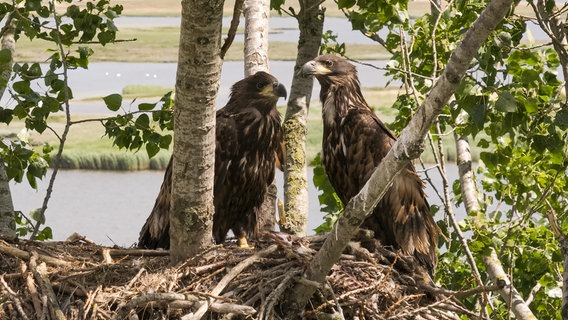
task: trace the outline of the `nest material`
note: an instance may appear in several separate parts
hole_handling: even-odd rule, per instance
[[[321,245],[323,237],[304,238],[293,240],[270,233],[268,241],[258,242],[256,250],[240,249],[231,243],[211,248],[173,268],[166,251],[108,248],[81,241],[51,242],[19,241],[16,245],[0,241],[0,319],[246,319],[284,319],[287,290],[297,281],[308,281],[301,276],[305,268]],[[414,269],[412,259],[399,256],[379,246],[375,246],[372,253],[353,241],[328,276],[325,284],[313,283],[318,289],[307,305],[303,319],[457,319],[459,314],[467,314],[446,290],[433,287],[423,272]]]

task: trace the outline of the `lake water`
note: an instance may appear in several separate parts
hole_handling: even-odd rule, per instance
[[[137,241],[139,231],[150,212],[160,188],[164,173],[160,171],[145,171],[127,172],[76,170],[61,170],[58,174],[46,214],[47,224],[53,228],[54,240],[63,240],[76,231],[99,244],[108,245],[116,244],[125,247],[129,247]],[[26,213],[42,206],[44,196],[47,185],[47,178],[39,184],[38,191],[31,189],[27,183],[17,184],[11,183],[11,187],[15,209]],[[319,212],[318,193],[312,182],[312,169],[308,167],[309,177],[309,217],[308,230],[311,235],[313,229],[323,222],[323,215]],[[431,169],[430,174],[434,184],[439,190],[442,186],[441,180],[437,171]],[[431,186],[427,185],[427,193],[430,204],[440,204]],[[450,182],[457,178],[457,168],[454,164],[447,167]],[[279,190],[279,198],[282,198],[282,174],[278,173],[277,178],[277,186]]]

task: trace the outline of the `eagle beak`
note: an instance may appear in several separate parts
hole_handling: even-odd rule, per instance
[[[301,76],[306,77],[312,75],[317,75],[330,73],[331,71],[319,63],[317,63],[317,62],[313,60],[308,62],[303,65],[300,71]]]
[[[280,83],[278,83],[278,84],[274,89],[274,93],[279,97],[283,97],[285,100],[287,97],[287,91],[284,85]]]

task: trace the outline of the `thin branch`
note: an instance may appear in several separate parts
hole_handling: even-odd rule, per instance
[[[225,59],[224,58],[234,39],[239,25],[240,19],[243,9],[244,0],[236,0],[234,6],[233,12],[233,16],[231,22],[225,41],[222,46],[220,54],[221,59]]]
[[[63,71],[63,93],[65,109],[64,107],[66,121],[57,152],[55,156],[56,161],[52,163],[52,172],[41,209],[40,210],[41,215],[45,215],[53,190],[53,186],[55,182],[55,179],[58,173],[62,155],[68,133],[69,134],[71,118],[69,100],[70,99],[68,87],[68,65],[66,57],[65,50],[61,41],[59,30],[60,30],[60,19],[58,19],[55,7],[55,0],[51,0],[50,7],[56,26],[57,33],[55,31],[59,52],[61,55],[61,60]],[[35,225],[33,231],[30,236],[30,240],[35,240],[42,222],[40,218]]]

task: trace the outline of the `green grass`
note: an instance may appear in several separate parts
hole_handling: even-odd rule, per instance
[[[161,97],[167,93],[174,90],[174,88],[165,87],[161,86],[137,85],[126,85],[122,90],[123,98],[138,98],[157,97]]]

